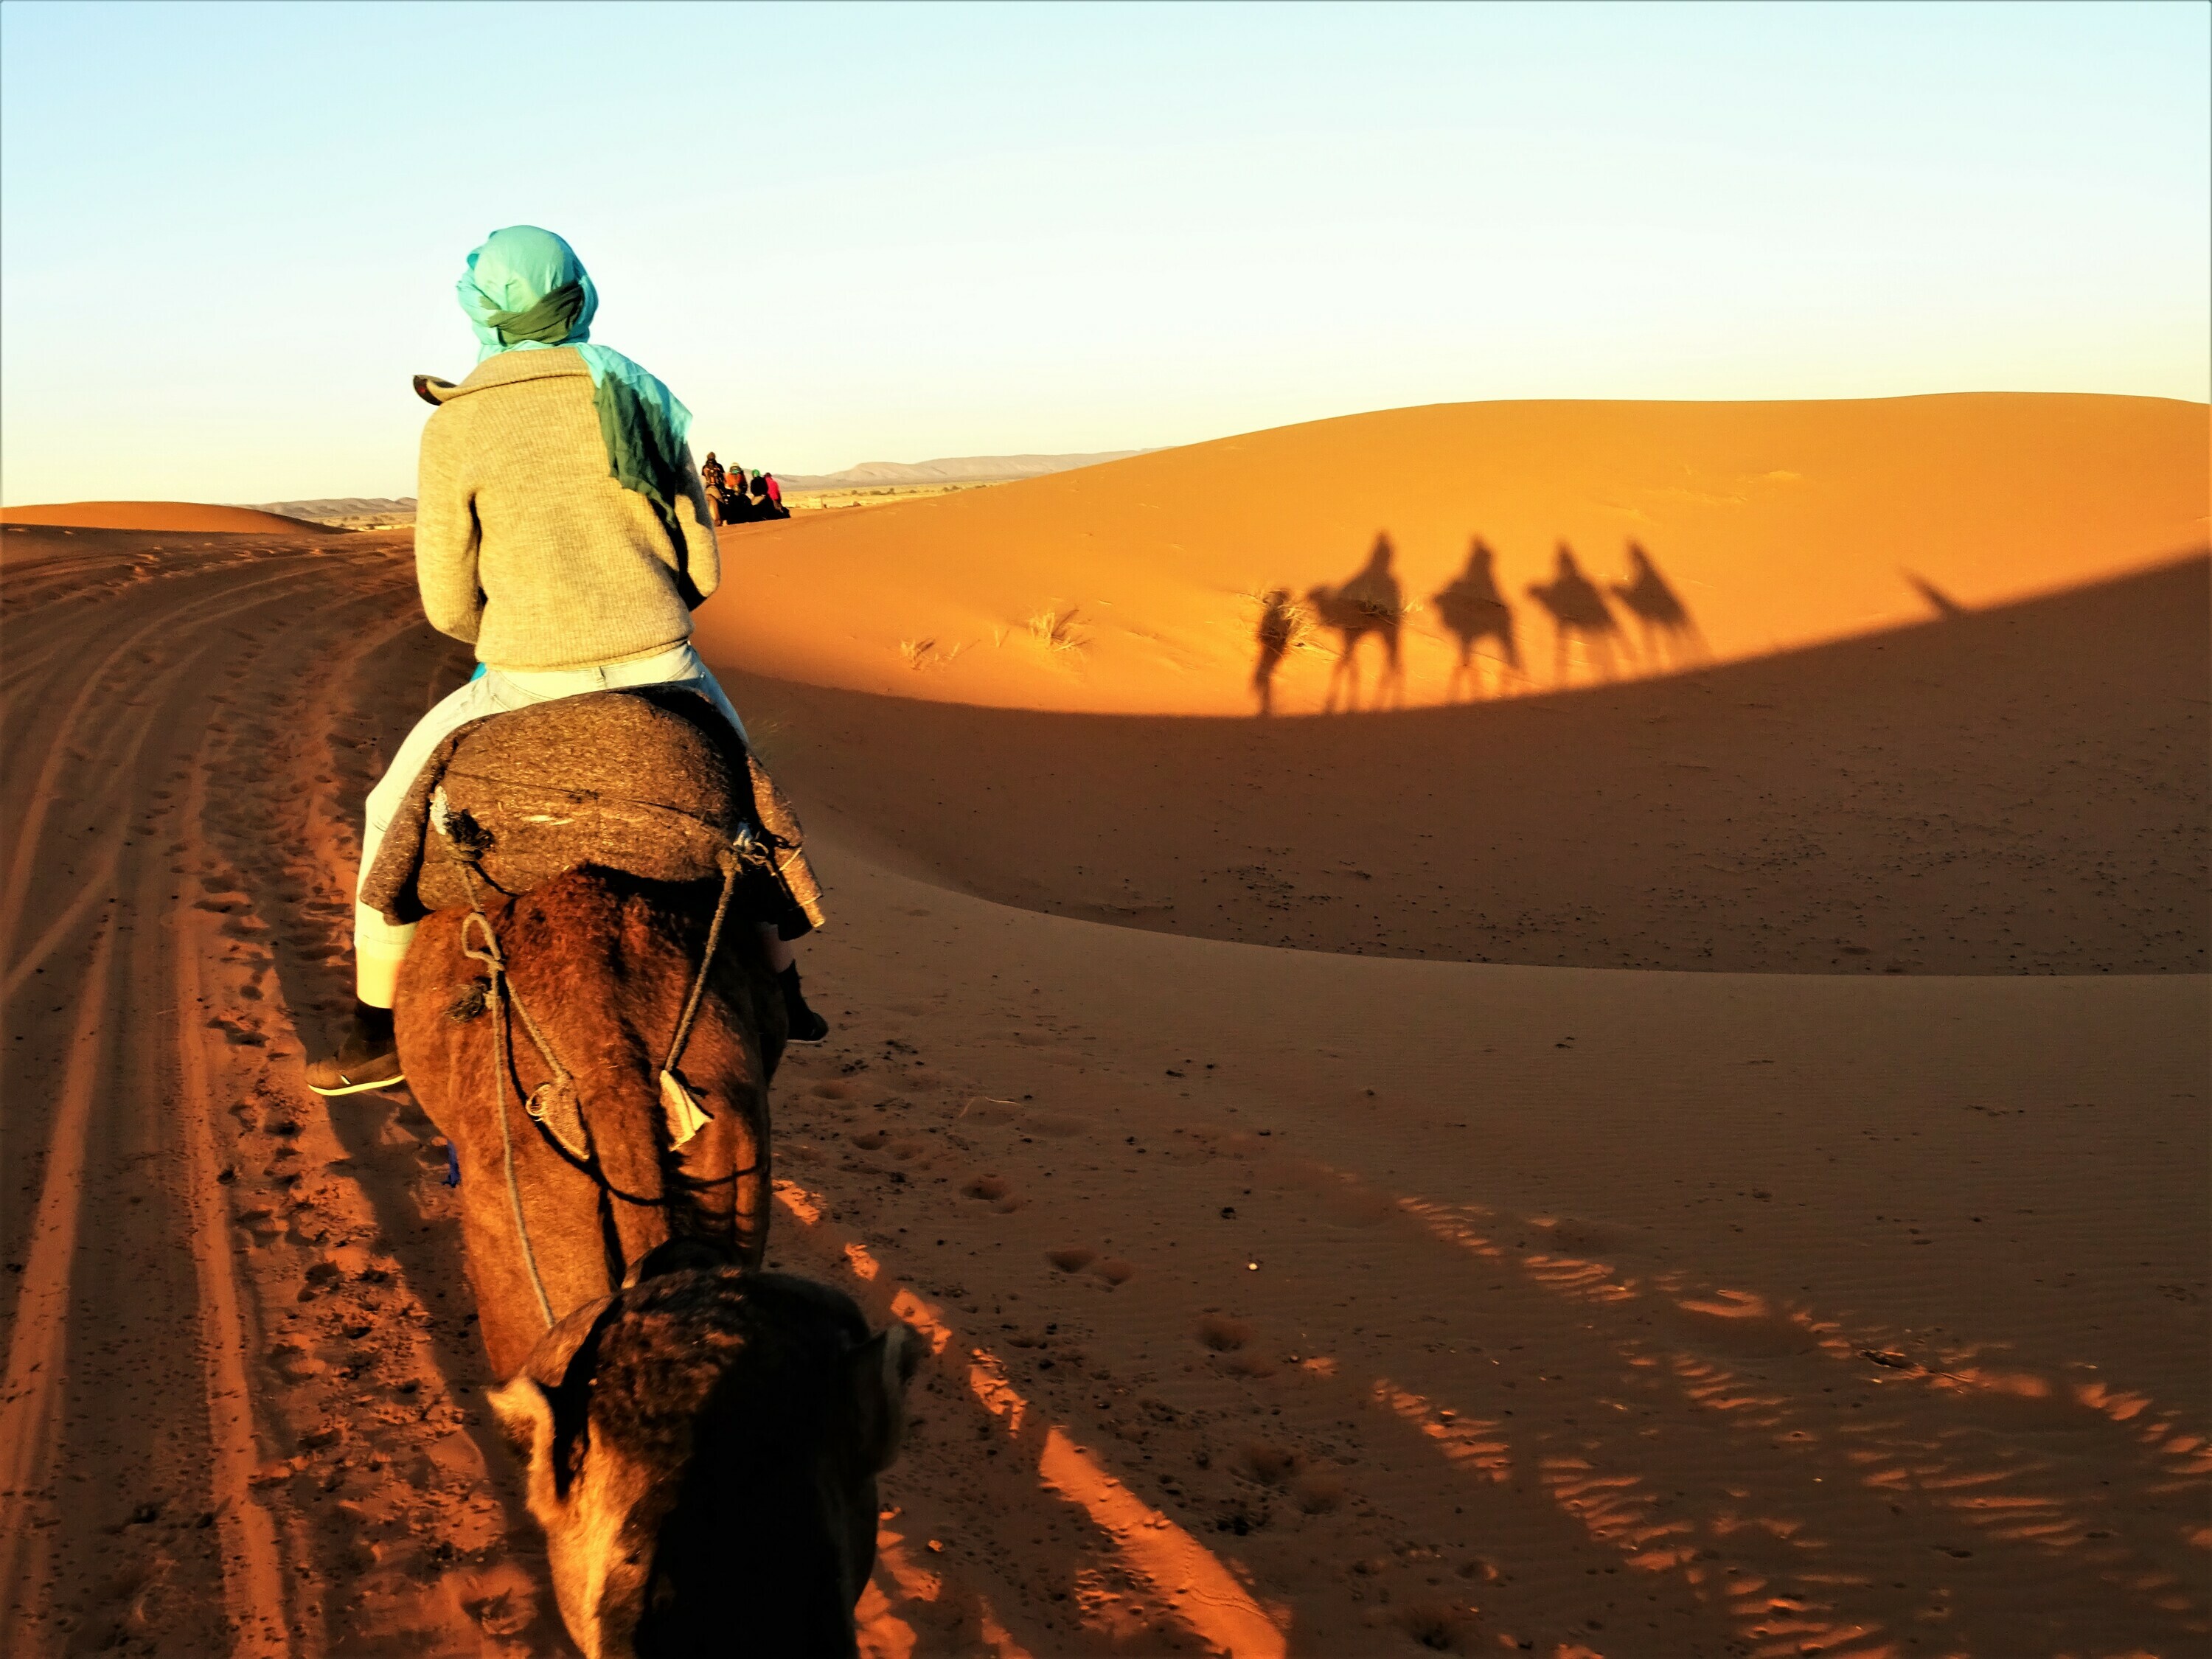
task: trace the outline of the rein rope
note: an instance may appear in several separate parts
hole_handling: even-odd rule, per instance
[[[471,915],[463,921],[462,942],[464,957],[484,963],[490,969],[489,997],[493,1018],[495,1109],[501,1135],[505,1179],[520,1250],[542,1316],[549,1330],[556,1322],[530,1240],[515,1172],[511,1131],[507,1115],[506,1084],[511,1050],[506,1034],[505,1004],[511,994],[502,954],[494,928],[483,910],[470,864],[459,860],[471,896]],[[544,1053],[544,1046],[519,1000],[514,1006]],[[481,927],[484,947],[480,950],[469,944],[471,928]]]

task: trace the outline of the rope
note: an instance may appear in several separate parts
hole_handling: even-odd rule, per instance
[[[709,971],[719,945],[719,939],[733,894],[741,860],[735,848],[720,851],[716,859],[723,872],[723,883],[701,962],[662,1070],[673,1075],[683,1054],[707,985]]]
[[[495,932],[477,896],[472,878],[470,884],[471,914],[463,921],[461,939],[464,956],[486,963],[491,970],[489,1000],[493,1016],[495,1107],[501,1142],[505,1178],[522,1256],[543,1317],[549,1329],[556,1322],[529,1238],[514,1165],[511,1131],[507,1115],[505,1083],[510,1058],[505,1018],[505,967]],[[481,926],[485,947],[479,951],[469,943],[471,926]]]

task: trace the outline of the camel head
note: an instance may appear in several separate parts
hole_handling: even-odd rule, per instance
[[[1568,545],[1562,541],[1556,547],[1556,577],[1560,580],[1580,579],[1581,574],[1575,556]]]
[[[526,1469],[529,1508],[545,1532],[550,1571],[563,1621],[586,1659],[641,1659],[713,1651],[847,1655],[855,1651],[853,1610],[874,1565],[878,1474],[894,1459],[905,1430],[904,1394],[921,1358],[921,1339],[902,1322],[872,1335],[859,1308],[841,1292],[802,1279],[715,1266],[653,1273],[650,1258],[640,1282],[572,1314],[544,1337],[523,1372],[489,1395],[501,1431]]]

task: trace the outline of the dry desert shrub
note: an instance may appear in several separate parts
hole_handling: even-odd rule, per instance
[[[1293,596],[1282,607],[1279,626],[1285,631],[1285,652],[1322,648],[1322,642],[1316,637],[1320,625],[1310,604]],[[1240,624],[1242,631],[1249,633],[1271,608],[1271,591],[1255,586],[1240,591],[1237,598],[1250,619]]]
[[[956,660],[966,647],[964,644],[957,644],[946,650],[939,651],[933,637],[920,640],[901,640],[898,648],[901,657],[908,669],[916,672],[947,666]]]
[[[1079,651],[1088,643],[1089,636],[1075,627],[1079,607],[1070,607],[1065,613],[1048,608],[1030,617],[1027,623],[1032,635],[1048,651],[1061,653]]]

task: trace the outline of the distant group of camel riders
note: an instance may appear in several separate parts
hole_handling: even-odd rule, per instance
[[[699,468],[702,484],[716,526],[789,518],[789,509],[783,504],[781,483],[765,471],[749,475],[742,465],[725,469],[711,451]]]

